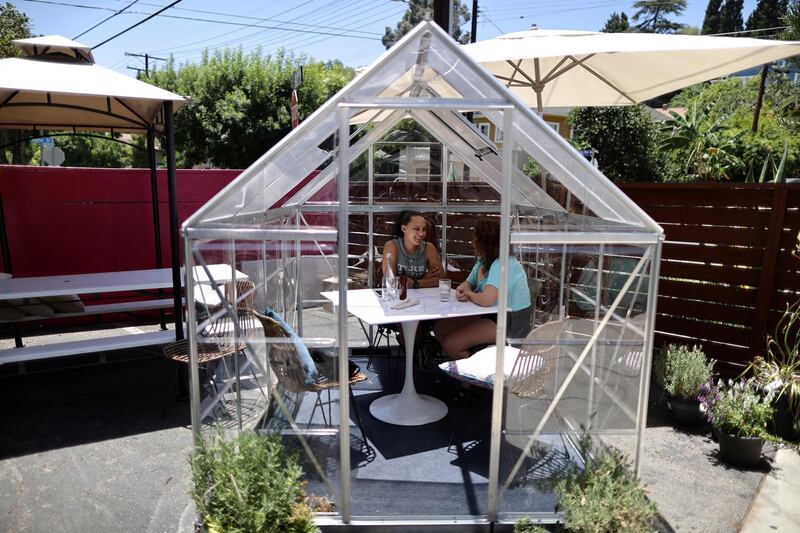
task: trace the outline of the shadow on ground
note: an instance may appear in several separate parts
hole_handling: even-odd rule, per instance
[[[167,395],[168,382],[175,371],[174,363],[145,350],[126,350],[127,361],[113,361],[114,354],[109,355],[109,362],[101,365],[79,366],[61,367],[56,370],[38,367],[36,372],[16,375],[6,374],[0,378],[0,400],[6,408],[0,433],[0,458],[14,457],[189,425],[189,401],[176,401],[175,397],[169,398],[165,417],[161,420],[161,410]]]

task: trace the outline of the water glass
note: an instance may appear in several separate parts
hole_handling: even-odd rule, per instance
[[[451,280],[447,279],[439,279],[439,296],[441,302],[447,302],[450,300],[451,290]]]

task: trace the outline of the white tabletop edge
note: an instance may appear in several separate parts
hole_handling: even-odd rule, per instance
[[[386,312],[374,290],[370,289],[354,289],[348,290],[348,312],[370,325],[378,325],[392,323],[492,314],[497,312],[497,306],[485,307],[479,306],[471,302],[454,302],[452,295],[450,303],[439,303],[438,287],[421,289],[409,289],[408,300],[419,300],[420,304],[406,309]],[[320,294],[337,306],[339,291],[325,291]],[[437,309],[437,311],[420,313],[419,308]]]

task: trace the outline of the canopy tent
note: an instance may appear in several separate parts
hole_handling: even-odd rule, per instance
[[[167,171],[176,335],[182,337],[182,312],[175,169],[173,113],[189,101],[184,97],[96,65],[90,47],[57,35],[12,41],[24,52],[24,57],[0,59],[0,128],[33,130],[33,137],[41,130],[135,132],[147,134],[153,201],[154,229],[157,267],[161,267],[161,255],[154,137],[156,133],[164,133],[166,137]],[[8,246],[4,226],[2,234],[4,248]]]
[[[465,50],[527,104],[540,110],[552,107],[627,105],[640,102],[681,88],[784,58],[800,54],[800,41],[774,41],[750,38],[654,34],[650,33],[607,33],[565,30],[537,30],[510,33],[465,46]]]
[[[513,519],[523,512],[555,520],[552,502],[529,497],[536,490],[523,479],[534,441],[557,432],[624,430],[636,435],[631,451],[637,464],[641,457],[662,231],[654,221],[436,25],[425,21],[414,29],[185,221],[183,227],[187,291],[200,281],[193,276],[208,265],[223,263],[247,276],[252,285],[219,293],[223,309],[187,309],[191,355],[191,414],[195,437],[225,421],[232,434],[247,427],[278,434],[302,451],[308,493],[337,503],[326,521],[368,524],[426,520],[448,527]],[[489,458],[479,480],[465,479],[464,470],[439,471],[453,462],[441,460],[431,473],[415,462],[441,449],[403,450],[409,441],[423,440],[416,432],[393,433],[390,422],[366,437],[379,449],[382,434],[387,448],[373,455],[375,463],[352,464],[347,380],[338,380],[338,416],[333,421],[299,420],[314,410],[301,396],[288,400],[298,384],[281,380],[305,364],[288,359],[294,345],[325,349],[334,355],[332,383],[349,373],[348,360],[361,332],[348,324],[348,304],[359,305],[350,291],[373,283],[376,249],[387,240],[390,220],[409,208],[435,219],[445,268],[458,261],[465,278],[474,261],[470,235],[476,219],[492,219],[500,224],[500,278],[495,345],[530,346],[544,342],[555,346],[560,358],[540,402],[526,411],[504,385],[503,350],[496,350],[490,426]],[[569,299],[579,298],[592,308],[581,328],[571,324],[568,338],[512,339],[507,335],[508,271],[512,259],[524,265],[532,289],[548,285],[547,309],[536,298],[536,326],[566,319]],[[199,333],[210,321],[226,319],[231,344],[245,346],[237,371],[202,389],[197,354],[207,340]],[[235,326],[247,305],[267,310],[297,331],[290,342],[265,327],[260,333]],[[504,142],[499,148],[462,115],[478,111],[504,130]],[[615,366],[633,347],[642,363],[623,376]],[[405,487],[388,498],[372,498],[377,486],[400,480]],[[529,176],[531,162],[545,170],[552,179],[539,187]],[[446,307],[425,309],[428,319],[446,317]],[[332,285],[337,289],[333,312],[325,305]],[[500,449],[511,462],[500,468]],[[611,332],[625,331],[622,345]],[[395,135],[411,131],[425,133],[417,137]],[[584,286],[578,292],[569,280],[574,278]],[[600,293],[614,296],[601,302]]]

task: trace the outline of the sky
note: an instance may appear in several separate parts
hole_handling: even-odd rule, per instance
[[[319,60],[339,60],[351,67],[367,66],[385,50],[380,41],[386,26],[394,28],[407,8],[403,0],[230,0],[223,2],[216,0],[67,0],[13,0],[12,4],[30,18],[32,32],[37,35],[59,34],[90,46],[98,64],[132,76],[145,67],[144,58],[125,54],[150,55],[152,65],[172,55],[178,64],[199,61],[204,49],[232,47],[251,51],[260,46],[264,53],[272,53],[281,48]],[[484,40],[505,33],[530,29],[533,23],[544,29],[573,29],[599,31],[612,12],[624,12],[631,18],[633,0],[535,0],[479,0],[477,39]],[[708,0],[688,0],[686,12],[676,21],[693,26],[701,26]],[[171,7],[120,36],[114,36],[173,3]],[[743,14],[745,20],[756,4],[756,0],[745,0]],[[461,0],[470,8],[473,0]],[[469,31],[469,23],[462,29]]]

